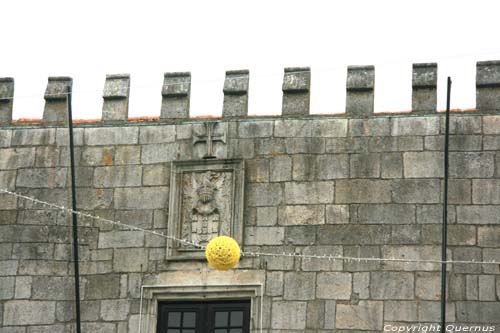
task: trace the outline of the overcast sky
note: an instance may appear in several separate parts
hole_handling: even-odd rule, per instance
[[[48,76],[73,76],[73,107],[76,118],[100,118],[105,74],[131,73],[130,116],[156,116],[160,114],[161,89],[164,71],[192,71],[191,115],[220,115],[222,110],[222,87],[225,69],[250,69],[250,114],[279,114],[281,110],[281,84],[284,66],[308,66],[312,67],[311,100],[311,113],[342,113],[345,107],[346,65],[376,65],[375,110],[380,111],[410,110],[411,106],[411,62],[439,62],[439,107],[444,108],[445,82],[448,75],[453,79],[452,107],[469,108],[475,106],[475,61],[500,59],[500,52],[498,15],[500,7],[499,1],[352,1],[235,1],[145,1],[108,0],[92,1],[11,0],[2,2],[0,69],[0,77],[15,77],[14,118],[41,117],[44,103],[43,96]]]

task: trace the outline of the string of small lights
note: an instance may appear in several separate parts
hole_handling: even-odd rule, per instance
[[[390,258],[368,257],[354,257],[338,255],[316,255],[296,253],[269,253],[263,252],[241,251],[242,257],[288,257],[312,260],[322,259],[320,260],[355,262],[361,263],[378,262],[390,262],[411,263],[434,264],[462,264],[485,265],[500,265],[500,261],[451,260],[443,261],[435,259],[403,258]],[[178,238],[153,230],[149,230],[115,221],[79,211],[75,211],[67,207],[44,201],[5,189],[0,189],[0,193],[11,195],[21,199],[26,200],[48,207],[64,211],[71,214],[74,213],[81,217],[87,218],[95,221],[109,224],[131,230],[143,232],[171,240],[175,242],[196,248],[201,250],[205,250],[205,246],[183,239]]]

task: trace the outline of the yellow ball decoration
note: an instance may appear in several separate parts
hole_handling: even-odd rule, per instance
[[[240,248],[237,242],[233,238],[226,236],[218,236],[220,237],[213,238],[208,244],[205,251],[205,254],[209,264],[217,270],[221,270],[223,271],[228,270],[232,268],[239,262],[240,258]]]

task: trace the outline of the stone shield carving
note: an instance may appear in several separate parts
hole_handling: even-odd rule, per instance
[[[211,239],[220,235],[231,236],[241,244],[243,239],[243,208],[244,176],[243,161],[233,159],[229,160],[172,161],[170,200],[168,224],[168,234],[173,237],[203,246],[206,246]],[[169,239],[168,243],[167,254],[169,259],[177,260],[188,259],[204,259],[204,252],[196,247]]]

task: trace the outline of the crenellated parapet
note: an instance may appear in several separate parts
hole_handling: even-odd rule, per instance
[[[375,66],[348,66],[346,76],[346,100],[344,114],[331,109],[336,115],[351,118],[370,118],[378,115],[374,111],[376,72]],[[281,115],[287,117],[315,116],[310,113],[311,88],[313,84],[310,67],[289,67],[284,69],[282,87],[282,102]],[[161,90],[162,101],[159,116],[161,121],[190,119],[191,72],[166,72]],[[415,63],[412,68],[412,107],[411,114],[418,115],[437,114],[438,63]],[[129,74],[114,74],[106,76],[103,92],[102,122],[107,123],[118,123],[128,121],[129,100],[131,78]],[[250,70],[227,70],[222,89],[223,96],[222,111],[222,118],[240,118],[247,117],[250,91]],[[477,63],[476,78],[476,109],[470,112],[495,113],[500,112],[500,61],[482,61]],[[67,97],[72,88],[72,77],[49,77],[44,97],[45,103],[42,124],[47,125],[59,125],[67,122]],[[0,78],[0,126],[11,125],[14,94],[14,78]]]

